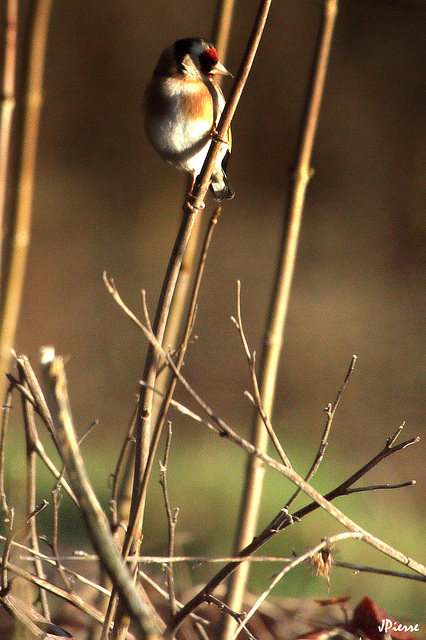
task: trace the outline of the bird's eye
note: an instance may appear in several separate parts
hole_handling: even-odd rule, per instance
[[[218,55],[216,50],[214,47],[210,47],[205,50],[200,54],[199,58],[201,70],[207,75],[209,74],[218,61]]]

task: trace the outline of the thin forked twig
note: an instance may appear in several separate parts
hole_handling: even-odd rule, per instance
[[[321,463],[325,453],[326,448],[328,444],[328,439],[333,420],[342,395],[353,371],[357,360],[357,356],[353,355],[352,359],[342,385],[338,391],[335,400],[333,404],[328,404],[325,410],[327,417],[325,428],[314,460],[310,469],[305,477],[306,482],[310,482],[310,481],[317,471]],[[291,505],[297,498],[300,494],[302,490],[298,489],[291,497],[286,504],[285,508],[289,509]]]
[[[405,487],[412,486],[416,484],[415,479],[410,481],[402,482],[403,483],[389,484],[390,483],[370,485],[361,487],[347,489],[345,493],[346,495],[363,492],[369,491],[386,490],[397,489]]]
[[[20,382],[9,373],[8,376],[12,387],[16,388],[24,399],[30,404],[41,418],[46,426],[49,425],[48,430],[58,451],[58,446],[56,436],[54,432],[53,423],[43,395],[28,359],[26,356],[17,356],[18,367],[23,371],[26,385]],[[59,471],[46,452],[34,424],[32,436],[33,440],[32,445],[42,461],[54,477],[61,485],[71,499],[77,504],[77,500],[68,482],[63,476],[63,472]]]
[[[291,464],[283,449],[279,440],[274,430],[270,419],[263,406],[256,371],[256,363],[255,352],[251,353],[245,334],[242,321],[241,304],[241,283],[238,279],[237,284],[237,319],[231,317],[239,333],[246,357],[248,361],[254,393],[254,398],[247,394],[250,399],[252,400],[258,411],[274,445],[284,465],[291,468]]]
[[[228,615],[237,622],[239,626],[239,631],[244,630],[250,640],[256,640],[255,636],[248,630],[245,619],[246,615],[242,613],[237,612],[232,609],[225,603],[220,600],[211,594],[207,594],[205,600],[208,604],[212,603],[219,607],[220,610]]]

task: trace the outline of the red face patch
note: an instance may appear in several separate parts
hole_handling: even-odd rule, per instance
[[[218,63],[218,55],[215,47],[211,46],[203,51],[200,55],[199,58],[202,72],[206,75],[209,75],[214,66]]]

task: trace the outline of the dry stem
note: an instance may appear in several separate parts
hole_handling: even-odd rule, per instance
[[[5,33],[4,62],[3,81],[1,107],[0,134],[0,283],[1,281],[3,254],[3,240],[5,231],[7,179],[9,166],[10,144],[12,129],[12,119],[15,106],[15,81],[17,50],[18,0],[8,0],[6,10]],[[3,399],[1,395],[1,402]]]
[[[313,63],[304,116],[302,122],[296,166],[293,176],[293,182],[283,220],[284,224],[274,285],[265,331],[259,371],[259,387],[260,401],[267,419],[271,420],[280,355],[294,269],[306,189],[312,173],[310,164],[313,144],[316,130],[337,11],[337,0],[324,0],[323,10],[318,35],[317,48]],[[250,456],[247,462],[246,476],[239,518],[234,545],[234,553],[238,553],[252,538],[256,529],[262,492],[264,473],[264,466],[258,458]],[[232,609],[240,610],[250,565],[242,564],[230,579],[226,601]],[[265,421],[263,416],[256,412],[253,419],[251,441],[257,450],[267,453],[268,435],[264,425]],[[222,640],[229,638],[235,625],[228,617],[221,636]]]
[[[29,53],[28,78],[24,84],[26,88],[24,122],[22,136],[22,146],[18,182],[15,186],[16,196],[16,207],[10,224],[12,231],[8,246],[5,245],[7,263],[4,274],[0,310],[0,402],[3,402],[5,389],[5,374],[9,367],[19,313],[30,234],[33,190],[41,103],[41,98],[44,69],[44,58],[50,12],[51,0],[37,0],[35,4]]]

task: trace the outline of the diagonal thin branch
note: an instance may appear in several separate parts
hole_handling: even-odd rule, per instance
[[[391,570],[384,569],[376,567],[372,567],[345,562],[333,559],[333,565],[337,567],[350,569],[356,572],[360,572],[373,573],[379,575],[383,575],[417,581],[422,582],[426,582],[426,578],[420,575],[403,572],[399,572]]]

